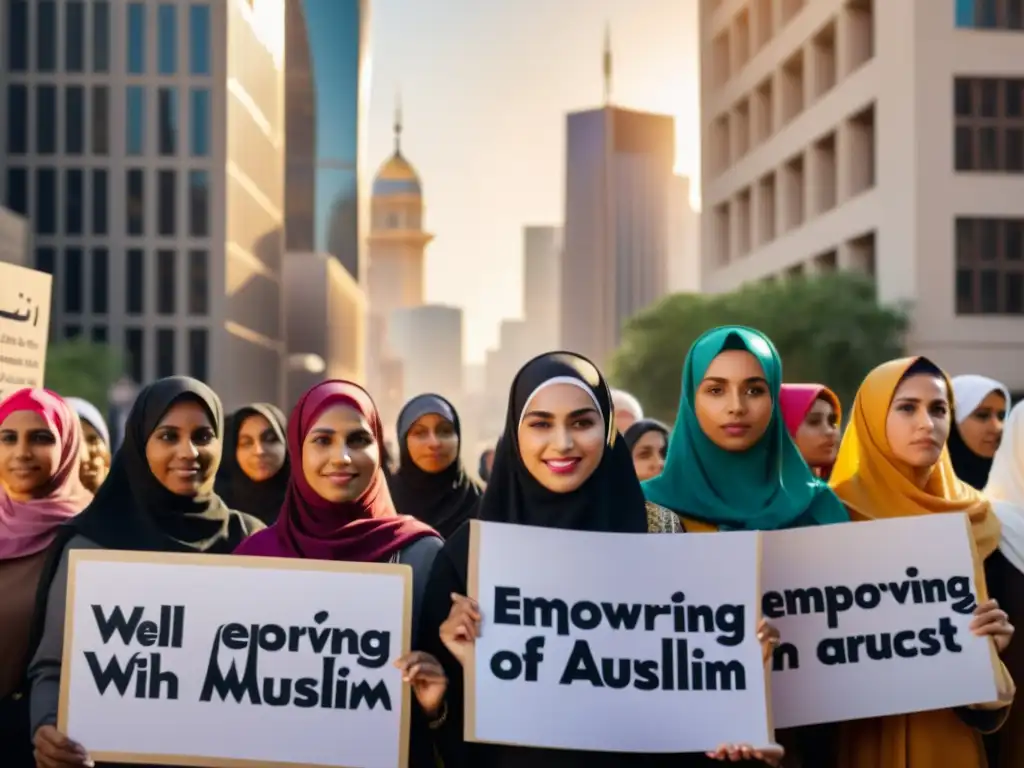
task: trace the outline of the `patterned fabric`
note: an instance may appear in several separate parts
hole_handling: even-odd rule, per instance
[[[684,529],[677,515],[673,511],[649,501],[645,504],[647,516],[649,533],[683,533]]]

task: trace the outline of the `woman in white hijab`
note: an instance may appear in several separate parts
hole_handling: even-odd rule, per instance
[[[958,477],[967,484],[979,490],[985,487],[994,455],[1002,437],[1006,414],[1010,406],[1010,396],[1007,387],[994,379],[978,375],[964,375],[953,378],[955,427],[950,431],[948,446],[954,469]]]

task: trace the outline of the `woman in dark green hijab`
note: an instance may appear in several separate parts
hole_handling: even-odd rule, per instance
[[[828,486],[812,474],[788,433],[778,407],[782,375],[781,358],[771,341],[761,332],[741,326],[723,326],[704,333],[692,346],[683,366],[681,399],[662,475],[642,483],[648,502],[671,510],[681,517],[687,530],[772,530],[849,521],[847,511]]]

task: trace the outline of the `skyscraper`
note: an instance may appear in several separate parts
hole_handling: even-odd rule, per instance
[[[560,344],[559,334],[560,318],[562,242],[562,228],[555,226],[526,226],[524,230],[524,248],[523,253],[524,271],[523,292],[524,316],[529,337],[539,353],[556,349]]]

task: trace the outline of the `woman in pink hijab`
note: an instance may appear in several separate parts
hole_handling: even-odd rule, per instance
[[[840,433],[839,427],[842,414],[839,399],[828,387],[816,384],[783,384],[780,393],[780,407],[787,430],[792,437],[806,463],[820,478],[827,479],[837,456]]]
[[[93,499],[80,480],[79,471],[82,431],[77,415],[63,399],[45,389],[21,389],[0,402],[0,596],[0,716],[0,755],[4,756],[3,764],[12,768],[34,767],[28,723],[27,697],[23,695],[22,685],[26,667],[31,624],[35,609],[37,586],[48,548],[61,524],[80,512]]]

